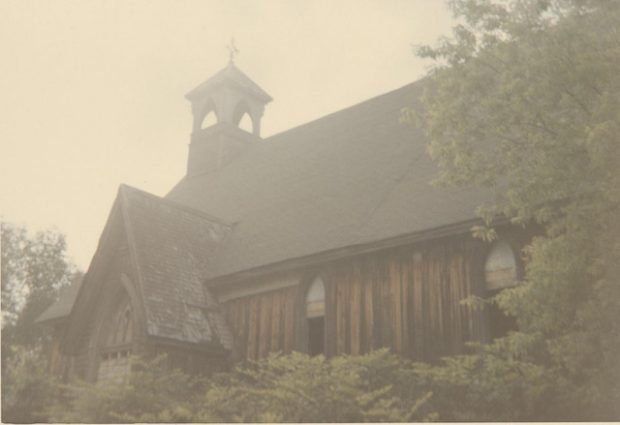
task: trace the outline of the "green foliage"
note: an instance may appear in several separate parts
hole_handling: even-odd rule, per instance
[[[518,358],[524,398],[529,394],[545,394],[548,414],[555,418],[601,420],[620,419],[620,321],[620,241],[620,72],[620,2],[604,0],[523,0],[519,1],[455,0],[450,3],[459,23],[452,39],[442,39],[437,46],[420,48],[419,55],[434,59],[436,64],[429,77],[425,112],[415,117],[415,123],[424,125],[431,139],[429,151],[442,170],[438,183],[448,185],[480,185],[496,191],[496,202],[482,206],[479,212],[486,225],[475,229],[477,236],[492,240],[494,218],[503,215],[516,224],[539,224],[544,230],[525,250],[526,270],[524,282],[516,288],[502,292],[495,300],[503,310],[517,317],[520,331],[486,348],[485,356],[494,351],[492,364],[487,357],[460,358],[446,367],[428,373],[438,379],[456,368],[471,376],[472,382],[487,382],[492,370],[513,370],[513,359]],[[476,409],[456,416],[463,421],[470,417],[480,420],[484,412]],[[544,418],[536,407],[522,412],[529,420]],[[507,404],[495,419],[514,415]],[[475,386],[468,386],[467,397],[475,397]],[[506,388],[513,388],[515,380],[507,378]],[[546,389],[556,388],[552,396]]]
[[[1,245],[2,325],[2,404],[3,418],[15,422],[41,421],[44,417],[42,406],[48,402],[55,384],[46,375],[46,346],[49,341],[49,331],[35,323],[36,318],[56,300],[60,289],[68,285],[71,279],[78,278],[76,268],[66,259],[66,243],[63,235],[54,231],[37,232],[34,236],[29,235],[26,228],[1,222]]]
[[[543,367],[516,355],[524,346],[538,343],[538,341],[523,335],[513,335],[512,338],[503,338],[488,346],[478,346],[478,354],[449,357],[442,360],[442,364],[433,366],[420,363],[415,366],[415,377],[417,386],[433,393],[428,408],[440,413],[438,418],[443,421],[522,421],[534,418],[541,420],[558,419],[558,413],[552,410],[553,402],[557,396],[556,391],[545,375]],[[518,338],[526,339],[513,346]]]
[[[16,333],[19,337],[19,343],[23,345],[31,345],[36,343],[37,335],[32,335],[32,325],[35,319],[56,299],[59,289],[69,284],[76,270],[75,266],[66,258],[66,243],[63,235],[53,230],[41,231],[30,237],[26,228],[2,222],[1,226],[2,250],[1,277],[2,287],[2,329],[12,325],[17,328]]]
[[[328,359],[295,353],[285,356],[273,355],[261,361],[239,366],[232,371],[207,378],[197,378],[168,368],[164,356],[149,361],[134,359],[131,370],[123,381],[115,384],[94,384],[79,382],[62,385],[46,376],[44,364],[34,353],[22,351],[15,359],[21,359],[11,367],[11,393],[3,396],[3,419],[17,422],[37,421],[106,423],[131,422],[391,422],[440,420],[447,421],[520,421],[535,418],[542,420],[572,418],[571,412],[554,411],[554,406],[562,397],[562,388],[555,385],[560,379],[550,380],[546,368],[527,359],[527,353],[545,341],[539,337],[517,333],[510,338],[499,339],[492,345],[478,346],[479,354],[445,358],[440,365],[415,363],[391,354],[385,348],[362,356],[345,356]]]
[[[193,412],[197,403],[197,398],[204,394],[204,383],[200,378],[192,377],[176,369],[170,370],[167,366],[165,356],[160,356],[152,360],[133,359],[131,371],[123,382],[118,384],[98,385],[80,382],[65,385],[53,405],[49,407],[48,412],[53,422],[78,422],[107,423],[130,422],[193,422],[195,417]]]
[[[46,408],[53,403],[53,398],[58,391],[58,384],[48,375],[46,363],[40,349],[28,349],[18,346],[8,348],[13,352],[5,366],[7,372],[3,374],[2,387],[2,422],[20,423],[47,422],[48,418]]]
[[[36,418],[41,421],[107,423],[130,422],[361,422],[431,420],[438,416],[426,407],[433,394],[416,384],[421,380],[415,365],[384,350],[380,350],[363,356],[345,356],[327,360],[323,356],[311,357],[296,352],[286,356],[274,355],[258,362],[239,366],[232,371],[207,378],[191,377],[178,370],[169,369],[163,356],[149,361],[134,359],[131,370],[122,382],[107,385],[76,382],[66,385],[60,385],[40,375],[41,387],[36,390],[36,411],[41,413]],[[32,386],[22,385],[23,390],[32,390]]]
[[[363,356],[348,356],[326,359],[322,356],[312,357],[297,352],[287,356],[273,355],[264,360],[238,367],[233,372],[217,376],[209,388],[201,412],[200,421],[237,422],[349,422],[378,421],[406,421],[428,419],[434,417],[421,411],[430,394],[419,391],[408,378],[414,370],[407,368],[407,363],[383,349]]]

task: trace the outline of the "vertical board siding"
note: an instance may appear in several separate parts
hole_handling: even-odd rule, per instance
[[[228,323],[234,336],[236,354],[239,357],[253,360],[265,357],[271,352],[280,352],[289,353],[294,349],[294,327],[297,298],[297,287],[290,287],[252,296],[232,300],[226,303],[224,309]]]
[[[476,254],[480,249],[481,242],[466,237],[428,243],[422,247],[402,247],[339,261],[324,266],[320,271],[326,284],[325,347],[326,355],[361,354],[377,348],[388,347],[397,353],[419,360],[433,360],[446,355],[462,353],[468,340],[480,340],[483,330],[482,314],[463,304],[462,300],[476,293]],[[236,348],[242,358],[255,359],[264,357],[270,352],[278,351],[286,353],[306,346],[295,342],[304,339],[295,333],[306,332],[303,301],[305,286],[297,285],[291,287],[231,300],[224,304],[227,318],[235,336]]]

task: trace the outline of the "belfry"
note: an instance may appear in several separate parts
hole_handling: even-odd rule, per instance
[[[269,95],[233,64],[232,57],[227,66],[186,94],[186,98],[191,102],[193,121],[187,171],[188,176],[217,171],[244,152],[248,145],[260,139],[261,120],[265,107],[272,99]],[[251,133],[239,128],[240,122],[247,116],[251,122]]]

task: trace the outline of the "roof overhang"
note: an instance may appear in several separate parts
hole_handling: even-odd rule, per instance
[[[481,218],[477,218],[461,222],[423,231],[411,233],[381,240],[357,244],[321,252],[307,256],[288,259],[283,261],[233,273],[224,276],[220,276],[207,280],[205,284],[216,291],[219,287],[230,285],[265,276],[269,274],[313,266],[345,258],[416,243],[421,243],[436,239],[459,235],[471,232],[472,226],[482,224]],[[499,219],[493,224],[502,225],[509,223],[509,219]]]

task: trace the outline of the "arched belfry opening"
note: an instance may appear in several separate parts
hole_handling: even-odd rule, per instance
[[[239,128],[251,134],[255,134],[255,127],[254,120],[252,117],[250,108],[246,101],[242,100],[237,105],[233,114],[233,124]]]
[[[211,99],[205,106],[204,110],[203,110],[198,119],[200,123],[199,125],[200,129],[205,129],[214,126],[218,121],[218,114],[214,103]]]
[[[238,128],[250,133],[253,133],[254,129],[254,124],[249,114],[248,113],[244,113],[237,124]]]
[[[268,94],[247,76],[231,61],[226,67],[186,94],[186,98],[190,101],[192,108],[193,122],[188,165],[188,175],[193,175],[217,171],[243,152],[248,145],[260,140],[261,122],[265,107],[272,99]]]

